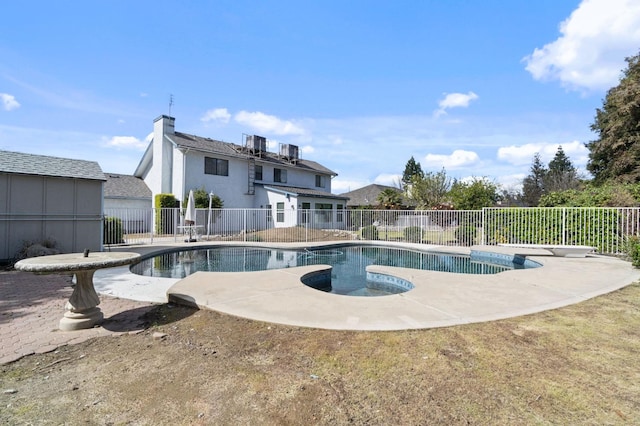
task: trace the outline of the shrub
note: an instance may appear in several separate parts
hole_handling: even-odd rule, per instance
[[[262,236],[255,234],[251,234],[246,237],[246,241],[249,242],[263,242],[263,240]]]
[[[361,237],[362,239],[371,240],[378,240],[379,238],[378,230],[376,226],[372,225],[368,226],[366,226],[361,229]]]
[[[177,209],[175,208],[179,207],[179,201],[171,194],[157,194],[155,198],[156,217],[155,218],[156,234],[173,234],[175,231],[174,225],[176,221]],[[172,208],[176,210],[163,210],[161,209]]]
[[[629,236],[626,242],[626,252],[630,259],[634,267],[640,267],[640,236]]]
[[[490,209],[485,216],[485,222],[487,226],[485,230],[487,244],[498,243],[564,244],[577,245],[587,245],[597,247],[599,251],[603,251],[606,246],[618,246],[621,242],[621,237],[617,231],[619,222],[626,220],[618,209],[601,208],[594,210],[567,207],[563,208]]]
[[[40,242],[27,241],[23,241],[23,245],[21,249],[16,253],[13,259],[14,262],[27,258],[50,255],[59,254],[60,250],[58,249],[56,240],[50,237]]]
[[[106,217],[104,221],[103,234],[103,244],[120,244],[124,243],[123,234],[123,227],[121,218],[111,217]]]
[[[410,226],[404,229],[403,234],[405,241],[409,242],[418,243],[422,242],[423,236],[423,231],[421,227],[417,226]]]
[[[458,227],[455,231],[455,237],[459,244],[463,246],[469,246],[475,244],[476,234],[477,236],[477,231],[476,227],[468,224],[463,224]]]

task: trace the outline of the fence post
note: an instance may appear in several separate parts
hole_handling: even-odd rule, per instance
[[[486,222],[485,224],[486,217],[485,213],[486,207],[483,207],[481,213],[481,222],[482,226],[481,231],[481,245],[485,245],[485,228]]]
[[[563,207],[562,212],[562,244],[565,245],[566,245],[566,236],[567,232],[566,225],[566,207]]]
[[[156,217],[157,213],[157,209],[156,208],[152,208],[152,213],[151,218],[152,216],[152,221],[150,225],[150,244],[153,244],[153,241],[156,230],[156,225],[157,221]]]

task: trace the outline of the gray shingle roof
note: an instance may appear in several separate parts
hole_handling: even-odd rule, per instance
[[[352,207],[359,206],[375,206],[379,204],[377,199],[380,193],[386,189],[391,189],[399,191],[397,192],[402,192],[400,189],[384,185],[376,184],[372,184],[340,195],[350,198],[350,199],[346,206]]]
[[[110,198],[127,198],[150,199],[152,198],[152,193],[151,191],[143,180],[134,176],[111,173],[105,173],[106,181],[104,185],[104,196]]]
[[[168,137],[179,147],[194,149],[205,153],[220,154],[227,156],[236,157],[247,158],[247,153],[243,151],[243,146],[232,143],[220,141],[212,139],[178,132],[176,132]],[[269,152],[263,152],[260,157],[255,157],[257,162],[271,163],[275,165],[300,168],[324,174],[336,175],[338,174],[329,169],[314,161],[303,159],[298,159],[295,163],[291,163],[277,154]]]
[[[105,181],[105,177],[98,163],[93,161],[80,160],[15,152],[7,151],[0,151],[0,172],[33,175],[84,179]]]

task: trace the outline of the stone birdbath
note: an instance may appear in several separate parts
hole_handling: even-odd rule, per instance
[[[63,331],[70,331],[91,328],[95,325],[101,323],[103,319],[103,314],[98,305],[100,301],[93,284],[93,276],[96,270],[106,268],[121,266],[136,262],[140,256],[138,253],[126,252],[90,252],[86,250],[82,253],[73,253],[35,257],[21,260],[16,263],[14,267],[18,270],[40,274],[59,273],[71,273],[76,275],[76,284],[73,292],[66,306],[66,311],[59,324],[59,329]]]

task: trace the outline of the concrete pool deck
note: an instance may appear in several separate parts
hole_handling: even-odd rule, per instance
[[[93,281],[98,293],[141,301],[182,303],[254,320],[297,326],[341,330],[398,330],[431,328],[509,318],[556,308],[580,302],[621,288],[640,280],[640,270],[617,258],[595,255],[579,258],[554,257],[545,250],[494,246],[458,247],[421,246],[410,244],[392,244],[398,247],[450,253],[469,254],[470,250],[511,255],[518,254],[541,264],[540,268],[515,270],[489,275],[472,275],[370,265],[369,271],[395,276],[412,282],[416,288],[405,293],[379,297],[359,297],[330,294],[307,287],[299,281],[303,275],[327,268],[322,265],[243,273],[197,272],[182,280],[139,276],[129,272],[128,266],[97,271]],[[118,248],[123,251],[134,251],[143,255],[181,248],[195,248],[199,246],[218,246],[207,243],[192,243],[165,247],[142,246]],[[291,244],[261,244],[255,246],[285,248],[322,247],[323,243]]]

